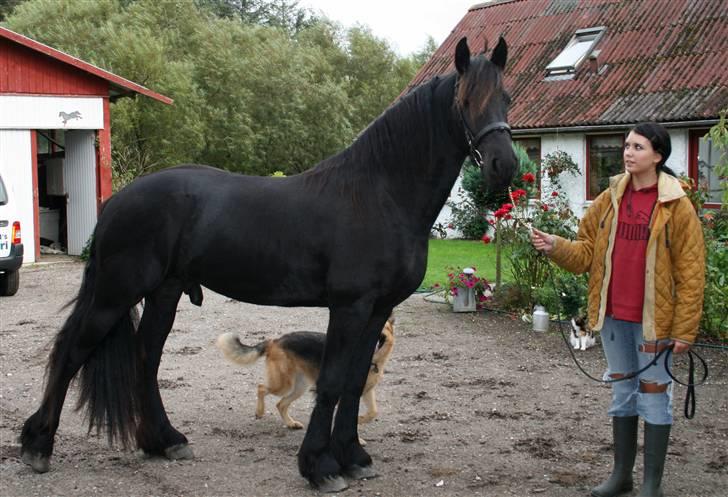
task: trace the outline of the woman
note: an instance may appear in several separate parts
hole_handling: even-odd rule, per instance
[[[589,326],[599,332],[608,366],[605,378],[619,379],[648,365],[657,353],[671,345],[676,355],[688,351],[697,334],[702,308],[704,280],[704,247],[701,227],[695,211],[679,181],[665,163],[671,152],[670,138],[664,127],[654,123],[644,123],[636,126],[625,139],[623,154],[625,172],[610,179],[610,186],[595,199],[580,223],[577,239],[572,241],[534,229],[531,235],[532,246],[546,254],[561,267],[576,273],[589,272]],[[633,489],[632,472],[636,453],[638,417],[644,418],[644,479],[640,496],[662,496],[661,482],[672,422],[672,384],[661,360],[637,377],[612,384],[612,402],[608,413],[612,418],[614,445],[614,465],[611,477],[590,492],[595,497],[615,496]]]

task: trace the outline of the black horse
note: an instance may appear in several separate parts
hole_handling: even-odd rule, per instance
[[[379,334],[393,308],[411,295],[425,276],[429,232],[468,154],[480,165],[487,185],[500,188],[509,183],[517,167],[506,119],[508,99],[501,82],[507,55],[506,42],[500,39],[489,60],[483,54],[472,58],[465,38],[457,44],[454,73],[418,86],[371,124],[350,147],[301,174],[286,178],[246,177],[203,166],[185,165],[140,177],[106,203],[97,224],[83,281],[71,313],[56,338],[48,363],[47,380],[41,406],[24,424],[21,436],[23,460],[39,472],[48,471],[59,419],[70,382],[81,369],[79,408],[86,405],[90,427],[105,428],[110,440],[135,444],[147,453],[176,459],[193,457],[186,438],[170,424],[160,396],[157,377],[162,351],[183,292],[198,306],[202,303],[201,285],[237,300],[266,305],[328,307],[331,312],[315,407],[298,458],[299,472],[317,488],[333,492],[347,487],[344,475],[355,478],[374,477],[371,458],[358,443],[357,420],[359,401]],[[135,305],[144,299],[145,306],[137,327],[132,317]]]

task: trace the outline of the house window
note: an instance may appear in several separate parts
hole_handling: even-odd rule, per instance
[[[722,191],[719,176],[714,169],[719,162],[721,153],[707,134],[708,130],[690,130],[689,155],[689,175],[697,188],[698,186],[706,190],[707,195],[705,207],[714,208],[719,208],[721,204]]]
[[[526,152],[530,160],[536,164],[536,172],[535,193],[534,191],[535,198],[540,198],[541,184],[541,139],[538,137],[529,137],[527,138],[514,138],[513,142],[523,148]]]
[[[588,56],[604,32],[605,27],[595,27],[591,28],[577,30],[567,45],[562,51],[546,68],[547,76],[553,76],[566,75],[574,73],[578,64]]]
[[[609,183],[609,178],[624,171],[623,156],[624,134],[614,134],[612,135],[597,135],[587,136],[587,199],[592,200],[608,187]]]

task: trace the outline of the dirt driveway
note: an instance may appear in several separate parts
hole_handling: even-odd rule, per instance
[[[360,431],[382,477],[369,481],[353,482],[345,496],[527,496],[531,495],[582,496],[607,473],[611,458],[610,426],[605,413],[609,388],[589,382],[576,371],[556,333],[535,334],[524,324],[497,313],[453,314],[446,305],[427,303],[417,294],[397,308],[396,349],[377,394],[381,416]],[[163,356],[160,374],[163,398],[173,424],[188,436],[197,458],[192,461],[171,462],[109,448],[103,440],[86,434],[81,415],[72,409],[76,394],[72,390],[62,416],[50,473],[36,475],[20,462],[17,438],[23,421],[38,406],[49,343],[68,312],[60,309],[75,293],[80,283],[82,264],[70,263],[23,269],[20,291],[15,297],[0,299],[0,496],[91,495],[118,496],[270,496],[315,495],[297,472],[295,455],[305,433],[284,428],[270,399],[264,419],[254,419],[256,385],[262,376],[262,363],[246,370],[223,362],[213,343],[219,332],[235,331],[248,343],[295,330],[324,330],[327,316],[323,310],[269,308],[237,303],[207,290],[202,309],[183,301]],[[725,352],[705,351],[712,373],[710,384],[698,389],[698,411],[694,421],[677,418],[665,476],[668,496],[726,496],[728,489],[728,369]],[[595,375],[604,367],[598,346],[579,354]],[[309,394],[292,406],[293,416],[306,423],[314,399]],[[681,411],[685,390],[679,386],[675,392],[676,415]]]

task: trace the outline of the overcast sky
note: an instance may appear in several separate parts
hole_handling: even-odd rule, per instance
[[[432,36],[438,47],[467,12],[469,7],[483,2],[484,0],[346,0],[300,0],[299,6],[311,8],[322,12],[329,18],[340,23],[346,27],[350,27],[358,23],[368,26],[374,35],[388,40],[395,51],[404,56],[421,49],[424,45],[428,35]]]

